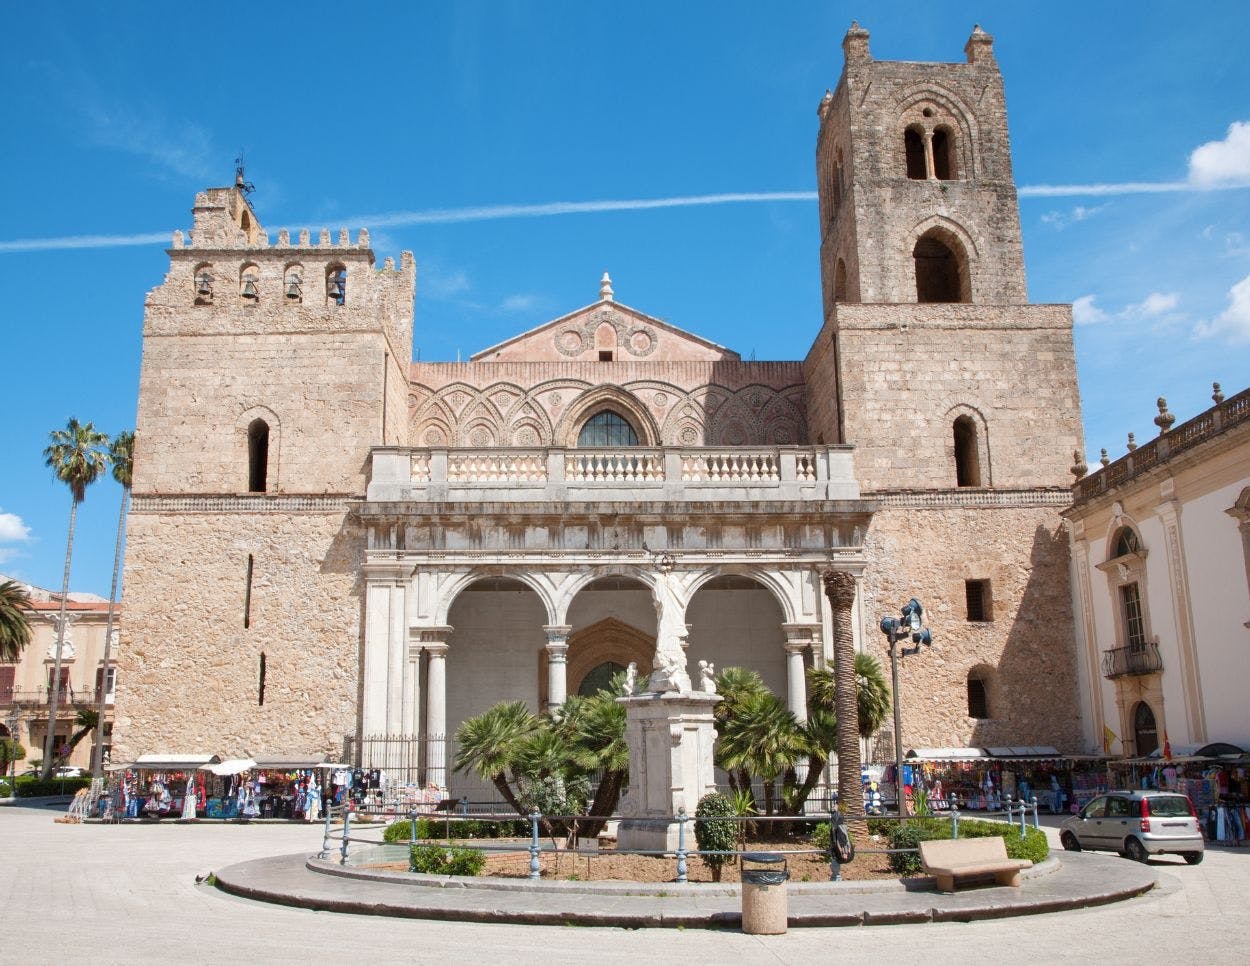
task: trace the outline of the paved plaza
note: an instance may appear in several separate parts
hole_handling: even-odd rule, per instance
[[[0,807],[0,841],[4,842],[0,897],[5,916],[0,963],[131,963],[154,956],[191,961],[238,956],[255,963],[386,960],[396,962],[614,963],[618,962],[749,963],[811,963],[841,956],[879,957],[1047,963],[1074,959],[1097,962],[1245,962],[1244,937],[1250,933],[1250,851],[1211,849],[1204,864],[1192,868],[1170,858],[1153,862],[1161,886],[1145,897],[1100,908],[978,923],[795,929],[781,937],[749,937],[733,931],[615,929],[433,922],[314,912],[233,898],[195,883],[195,876],[243,860],[318,848],[320,828],[294,825],[177,825],[69,826],[52,822],[62,809]]]

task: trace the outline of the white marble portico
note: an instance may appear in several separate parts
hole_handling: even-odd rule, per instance
[[[735,616],[704,605],[699,656],[727,665],[716,649],[722,636],[736,636],[740,653],[753,654],[753,640],[776,640],[760,658],[785,677],[779,689],[798,718],[806,717],[805,667],[825,665],[832,620],[819,575],[830,567],[859,575],[864,567],[862,543],[874,506],[858,498],[847,447],[787,448],[733,454],[660,450],[653,459],[641,459],[635,450],[590,455],[604,478],[536,482],[525,477],[539,467],[586,466],[587,451],[534,454],[494,450],[488,465],[475,451],[375,449],[369,494],[356,512],[368,531],[360,737],[387,739],[385,757],[365,764],[384,768],[418,760],[418,752],[397,752],[405,739],[418,747],[422,781],[445,787],[456,784],[447,760],[447,736],[454,734],[467,706],[479,713],[497,701],[523,699],[537,712],[559,705],[578,682],[567,678],[588,624],[615,624],[654,646],[656,627],[688,627],[696,597],[707,588],[749,588],[777,614],[774,622],[750,608]],[[454,626],[487,605],[524,596],[530,602],[523,621],[500,615],[494,634],[516,644],[466,638]],[[653,614],[633,617],[612,605],[588,617],[585,592],[608,586],[650,596]],[[478,666],[490,646],[510,662],[506,671]],[[461,595],[475,585],[501,588],[492,595]],[[672,568],[660,578],[660,554]],[[791,471],[811,466],[810,479]],[[454,475],[454,485],[429,478]],[[668,482],[667,469],[683,478]],[[449,721],[450,706],[463,710]]]

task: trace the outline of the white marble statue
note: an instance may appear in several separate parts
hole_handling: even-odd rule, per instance
[[[675,580],[666,567],[657,572],[654,591],[657,616],[656,656],[653,663],[654,667],[649,679],[649,690],[654,692],[691,691],[691,683],[686,667],[686,658],[683,645],[688,633],[684,618],[684,607],[679,596]]]
[[[637,662],[631,661],[626,668],[624,686],[624,695],[631,696],[637,692]]]
[[[712,694],[716,694],[717,692],[715,681],[715,668],[712,662],[704,660],[699,660],[699,686],[701,691]]]

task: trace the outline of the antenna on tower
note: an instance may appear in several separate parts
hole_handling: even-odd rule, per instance
[[[239,156],[235,160],[236,167],[235,178],[235,186],[242,194],[247,195],[255,191],[255,185],[245,180],[245,174],[244,153],[241,149]]]

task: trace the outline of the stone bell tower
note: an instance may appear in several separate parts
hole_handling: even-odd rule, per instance
[[[1015,185],[1013,181],[1003,84],[989,35],[976,26],[965,47],[966,63],[875,62],[869,52],[869,33],[854,23],[844,38],[845,69],[836,90],[821,101],[817,161],[822,232],[821,263],[826,314],[833,302],[916,302],[1022,303],[1027,301]]]
[[[861,596],[868,628],[915,596],[922,600],[933,626],[934,652],[903,662],[902,701],[905,746],[1074,745],[1078,725],[1074,699],[1074,631],[1067,585],[1067,549],[1058,510],[1069,502],[1071,453],[1083,448],[1070,306],[1028,304],[1017,197],[1013,180],[1003,83],[988,33],[974,27],[960,63],[885,62],[871,58],[868,32],[854,23],[843,39],[845,65],[837,86],[819,101],[817,149],[824,324],[805,362],[810,432],[816,442],[854,444],[857,481],[865,498],[879,501],[866,543],[870,560]],[[868,649],[888,664],[883,639],[870,630]],[[923,693],[932,706],[923,715],[907,696]]]

